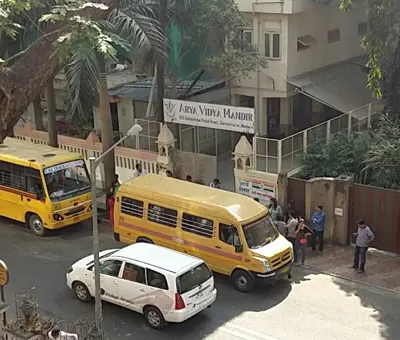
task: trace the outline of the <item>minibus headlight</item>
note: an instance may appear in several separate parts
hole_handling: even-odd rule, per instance
[[[271,268],[268,260],[264,260],[263,263],[265,271],[268,272],[272,270]]]
[[[60,215],[56,213],[57,214],[53,214],[53,216],[54,220],[59,221],[63,220],[63,217]]]
[[[88,212],[92,211],[92,203],[87,210]]]

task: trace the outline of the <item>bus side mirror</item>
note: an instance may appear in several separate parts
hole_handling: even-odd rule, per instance
[[[235,248],[235,252],[238,253],[242,253],[243,251],[243,246],[239,244],[240,245],[236,245],[234,246]]]

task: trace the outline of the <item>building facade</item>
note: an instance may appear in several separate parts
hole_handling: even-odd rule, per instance
[[[364,70],[365,60],[360,42],[367,29],[366,12],[361,3],[353,10],[347,13],[339,9],[339,0],[326,1],[318,0],[263,0],[257,1],[237,0],[240,9],[246,17],[248,24],[243,30],[243,37],[253,43],[259,50],[260,54],[268,57],[268,68],[254,72],[249,79],[235,79],[230,82],[232,97],[232,104],[236,106],[249,106],[255,108],[257,120],[257,135],[279,139],[337,116],[345,110],[354,110],[373,101],[371,93],[366,88],[366,74]],[[348,91],[354,96],[361,96],[362,100],[344,106],[337,105],[337,102],[348,101]],[[341,89],[332,99],[323,97]],[[305,88],[313,88],[314,93],[310,94]],[[349,79],[352,83],[350,89]]]

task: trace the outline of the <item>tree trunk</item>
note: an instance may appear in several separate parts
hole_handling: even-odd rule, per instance
[[[40,95],[36,97],[33,102],[34,120],[36,130],[43,131],[44,129],[43,116],[43,112],[41,106],[41,102]]]
[[[106,69],[104,57],[100,55],[98,56],[99,62],[99,71],[100,69],[99,78],[99,96],[101,131],[102,151],[104,152],[108,150],[114,144],[113,137],[112,121],[110,108]],[[115,160],[114,151],[111,151],[105,158],[103,162],[104,168],[104,175],[105,189],[108,191],[111,187],[112,181],[114,180],[115,170]]]
[[[163,101],[165,89],[165,60],[160,60],[157,65],[157,107],[158,117],[161,122],[164,122],[164,110]],[[167,16],[168,4],[168,0],[159,0],[159,20],[162,31],[166,37],[167,26],[168,22]],[[166,50],[166,45],[165,48]]]
[[[67,33],[70,28],[68,21],[64,22],[57,22],[49,26],[41,37],[36,41],[23,53],[19,55],[12,67],[4,67],[0,68],[0,145],[8,134],[9,134],[27,108],[46,86],[49,81],[54,78],[61,68],[64,66],[59,56],[55,52],[55,43],[60,36]],[[105,0],[100,2],[108,6],[107,10],[98,9],[93,7],[85,8],[82,12],[93,20],[104,20],[108,15],[118,4],[118,0]]]
[[[58,147],[58,136],[56,122],[56,109],[54,93],[53,80],[52,78],[47,84],[46,87],[46,97],[48,116],[48,133],[50,146],[54,147]]]

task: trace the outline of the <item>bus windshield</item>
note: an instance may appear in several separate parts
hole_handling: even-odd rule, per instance
[[[247,225],[244,225],[243,228],[246,241],[250,249],[256,249],[262,247],[276,239],[279,235],[279,233],[275,227],[270,217],[266,216],[257,221]]]
[[[91,185],[88,172],[84,160],[77,160],[60,164],[44,169],[44,173],[45,181],[50,199],[55,202],[67,199],[89,192],[91,189]]]

